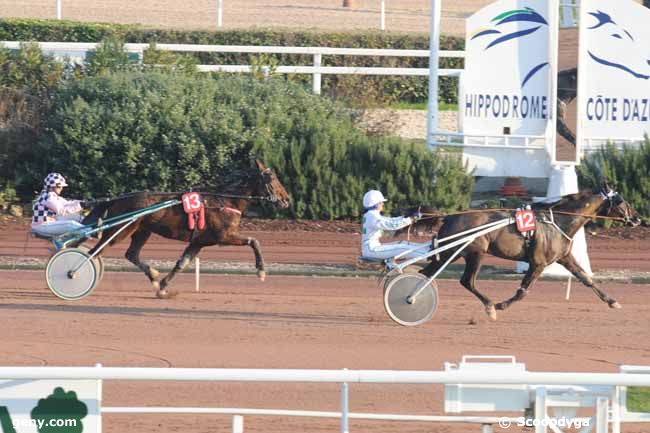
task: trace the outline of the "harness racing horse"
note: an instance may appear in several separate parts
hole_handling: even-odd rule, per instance
[[[205,228],[201,230],[191,230],[188,226],[188,217],[181,204],[166,208],[137,220],[113,239],[110,238],[124,225],[118,226],[105,230],[100,241],[91,249],[90,255],[99,250],[98,256],[104,251],[104,245],[110,246],[130,237],[131,243],[125,254],[126,258],[143,271],[157,290],[156,294],[158,298],[165,299],[175,296],[179,292],[167,290],[167,286],[175,275],[185,269],[204,247],[215,245],[224,245],[249,246],[254,250],[258,275],[263,281],[265,277],[264,263],[261,253],[259,242],[253,238],[240,236],[239,231],[241,217],[251,199],[267,200],[282,208],[289,207],[289,196],[271,168],[266,168],[262,162],[256,160],[256,167],[249,170],[234,172],[228,185],[219,193],[200,192],[205,208]],[[90,224],[100,218],[109,218],[148,207],[167,200],[181,200],[183,193],[136,192],[98,204],[84,220],[83,224]],[[171,239],[189,242],[174,268],[161,280],[159,271],[140,259],[140,252],[152,233]]]
[[[513,224],[478,237],[460,253],[466,263],[460,283],[482,302],[488,315],[492,320],[496,320],[496,310],[504,310],[524,297],[546,267],[556,262],[560,263],[585,285],[593,290],[599,298],[613,308],[621,308],[619,303],[597,287],[593,280],[580,266],[571,252],[572,240],[576,233],[589,221],[597,217],[608,217],[619,218],[629,225],[636,226],[641,223],[638,213],[617,193],[606,184],[602,190],[596,192],[586,191],[565,197],[554,203],[533,205],[537,221],[534,234],[529,241],[521,234]],[[482,260],[486,254],[510,260],[528,262],[529,268],[522,281],[521,286],[512,298],[496,304],[476,289],[476,279],[480,269]],[[446,216],[438,234],[440,239],[462,232],[471,228],[512,217],[512,212],[496,210],[478,211]],[[430,277],[455,253],[453,249],[431,258],[431,262],[419,272]]]

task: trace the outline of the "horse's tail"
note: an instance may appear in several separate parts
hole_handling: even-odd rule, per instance
[[[88,215],[82,220],[82,224],[87,225],[92,225],[97,223],[100,218],[104,218],[109,208],[113,201],[114,200],[107,200],[99,203],[93,207]]]
[[[402,215],[411,216],[419,212],[422,214],[421,219],[414,224],[393,232],[394,236],[398,236],[411,233],[418,233],[430,234],[437,233],[439,229],[442,225],[446,216],[445,214],[433,208],[425,206],[419,206],[421,207],[411,208],[405,211]]]

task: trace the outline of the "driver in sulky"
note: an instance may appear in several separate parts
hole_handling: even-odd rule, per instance
[[[384,208],[384,203],[387,201],[381,192],[377,190],[370,190],[364,195],[363,199],[364,213],[362,223],[362,257],[370,259],[377,259],[381,260],[392,259],[396,256],[408,251],[409,252],[400,258],[408,259],[418,257],[430,250],[431,242],[419,243],[404,241],[385,243],[381,243],[380,239],[385,231],[395,231],[413,224],[423,217],[417,214],[410,217],[401,216],[399,217],[386,217],[381,214]]]
[[[70,231],[84,227],[80,221],[83,219],[82,210],[92,206],[93,201],[67,200],[61,196],[63,188],[68,185],[64,177],[58,173],[51,173],[44,179],[43,188],[33,205],[32,231],[38,235],[49,238],[57,236]]]

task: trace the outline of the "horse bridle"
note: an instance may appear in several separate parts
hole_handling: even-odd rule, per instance
[[[211,195],[224,198],[229,198],[249,200],[253,200],[268,201],[272,203],[276,203],[279,199],[273,190],[269,182],[263,182],[268,196],[243,195],[231,194],[215,193],[211,193]],[[267,168],[259,173],[263,179],[265,175],[272,173],[272,168]]]
[[[614,206],[618,206],[623,203],[624,203],[624,199],[620,195],[618,192],[612,191],[607,192],[603,189],[600,194],[607,200],[608,204],[607,214],[609,214]],[[632,220],[629,214],[628,207],[624,205],[624,215],[623,219],[625,223],[630,223]]]

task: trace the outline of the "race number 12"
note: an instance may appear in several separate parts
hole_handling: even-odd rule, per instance
[[[526,232],[530,231],[535,230],[536,226],[535,221],[534,214],[532,210],[518,210],[515,216],[517,228],[520,232]]]

